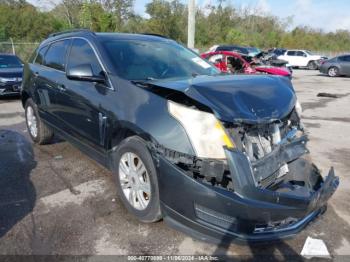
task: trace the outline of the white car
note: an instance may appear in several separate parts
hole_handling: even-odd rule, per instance
[[[320,65],[320,61],[323,60],[323,57],[316,55],[312,54],[310,51],[304,50],[288,50],[282,55],[278,56],[279,59],[287,60],[289,64],[294,67],[306,67],[309,69],[314,70],[318,69]]]

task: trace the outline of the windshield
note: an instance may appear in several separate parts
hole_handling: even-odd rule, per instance
[[[314,53],[310,51],[306,50],[304,51],[309,55],[314,55]]]
[[[109,41],[102,42],[118,72],[115,72],[121,77],[128,80],[147,80],[158,79],[181,78],[188,78],[200,75],[213,75],[221,73],[216,68],[201,58],[196,54],[171,40],[167,41],[157,41],[131,40],[107,40]]]
[[[21,61],[15,56],[1,56],[0,54],[0,69],[3,68],[18,68],[22,67]]]

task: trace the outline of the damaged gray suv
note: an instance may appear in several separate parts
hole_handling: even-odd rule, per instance
[[[219,241],[230,241],[234,239],[252,241],[279,239],[295,234],[325,210],[327,201],[340,183],[332,167],[325,179],[307,157],[307,139],[300,121],[300,107],[290,80],[283,77],[263,75],[223,75],[214,66],[174,41],[160,36],[148,35],[95,33],[83,30],[53,34],[39,46],[24,70],[22,98],[29,133],[34,142],[40,144],[49,143],[55,133],[60,136],[112,171],[121,201],[130,212],[143,222],[154,222],[163,219],[172,226],[202,240]]]

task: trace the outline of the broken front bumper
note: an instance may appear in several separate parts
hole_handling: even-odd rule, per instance
[[[235,190],[231,191],[205,184],[190,177],[181,169],[167,160],[163,156],[159,156],[158,162],[159,176],[159,184],[161,203],[164,220],[174,227],[204,241],[217,242],[228,242],[233,240],[260,241],[279,239],[294,235],[302,229],[311,221],[325,210],[327,201],[336,189],[340,181],[335,175],[332,167],[327,177],[318,189],[308,196],[273,191],[257,187],[254,181],[253,170],[247,157],[238,151],[225,149]]]

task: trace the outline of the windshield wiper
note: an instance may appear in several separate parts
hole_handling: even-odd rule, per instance
[[[193,78],[194,78],[198,76],[199,76],[199,74],[194,72],[191,74]]]
[[[148,78],[137,80],[130,80],[133,84],[138,85],[146,86],[150,86],[152,84],[149,82],[154,81],[158,79],[151,77],[146,77]]]

